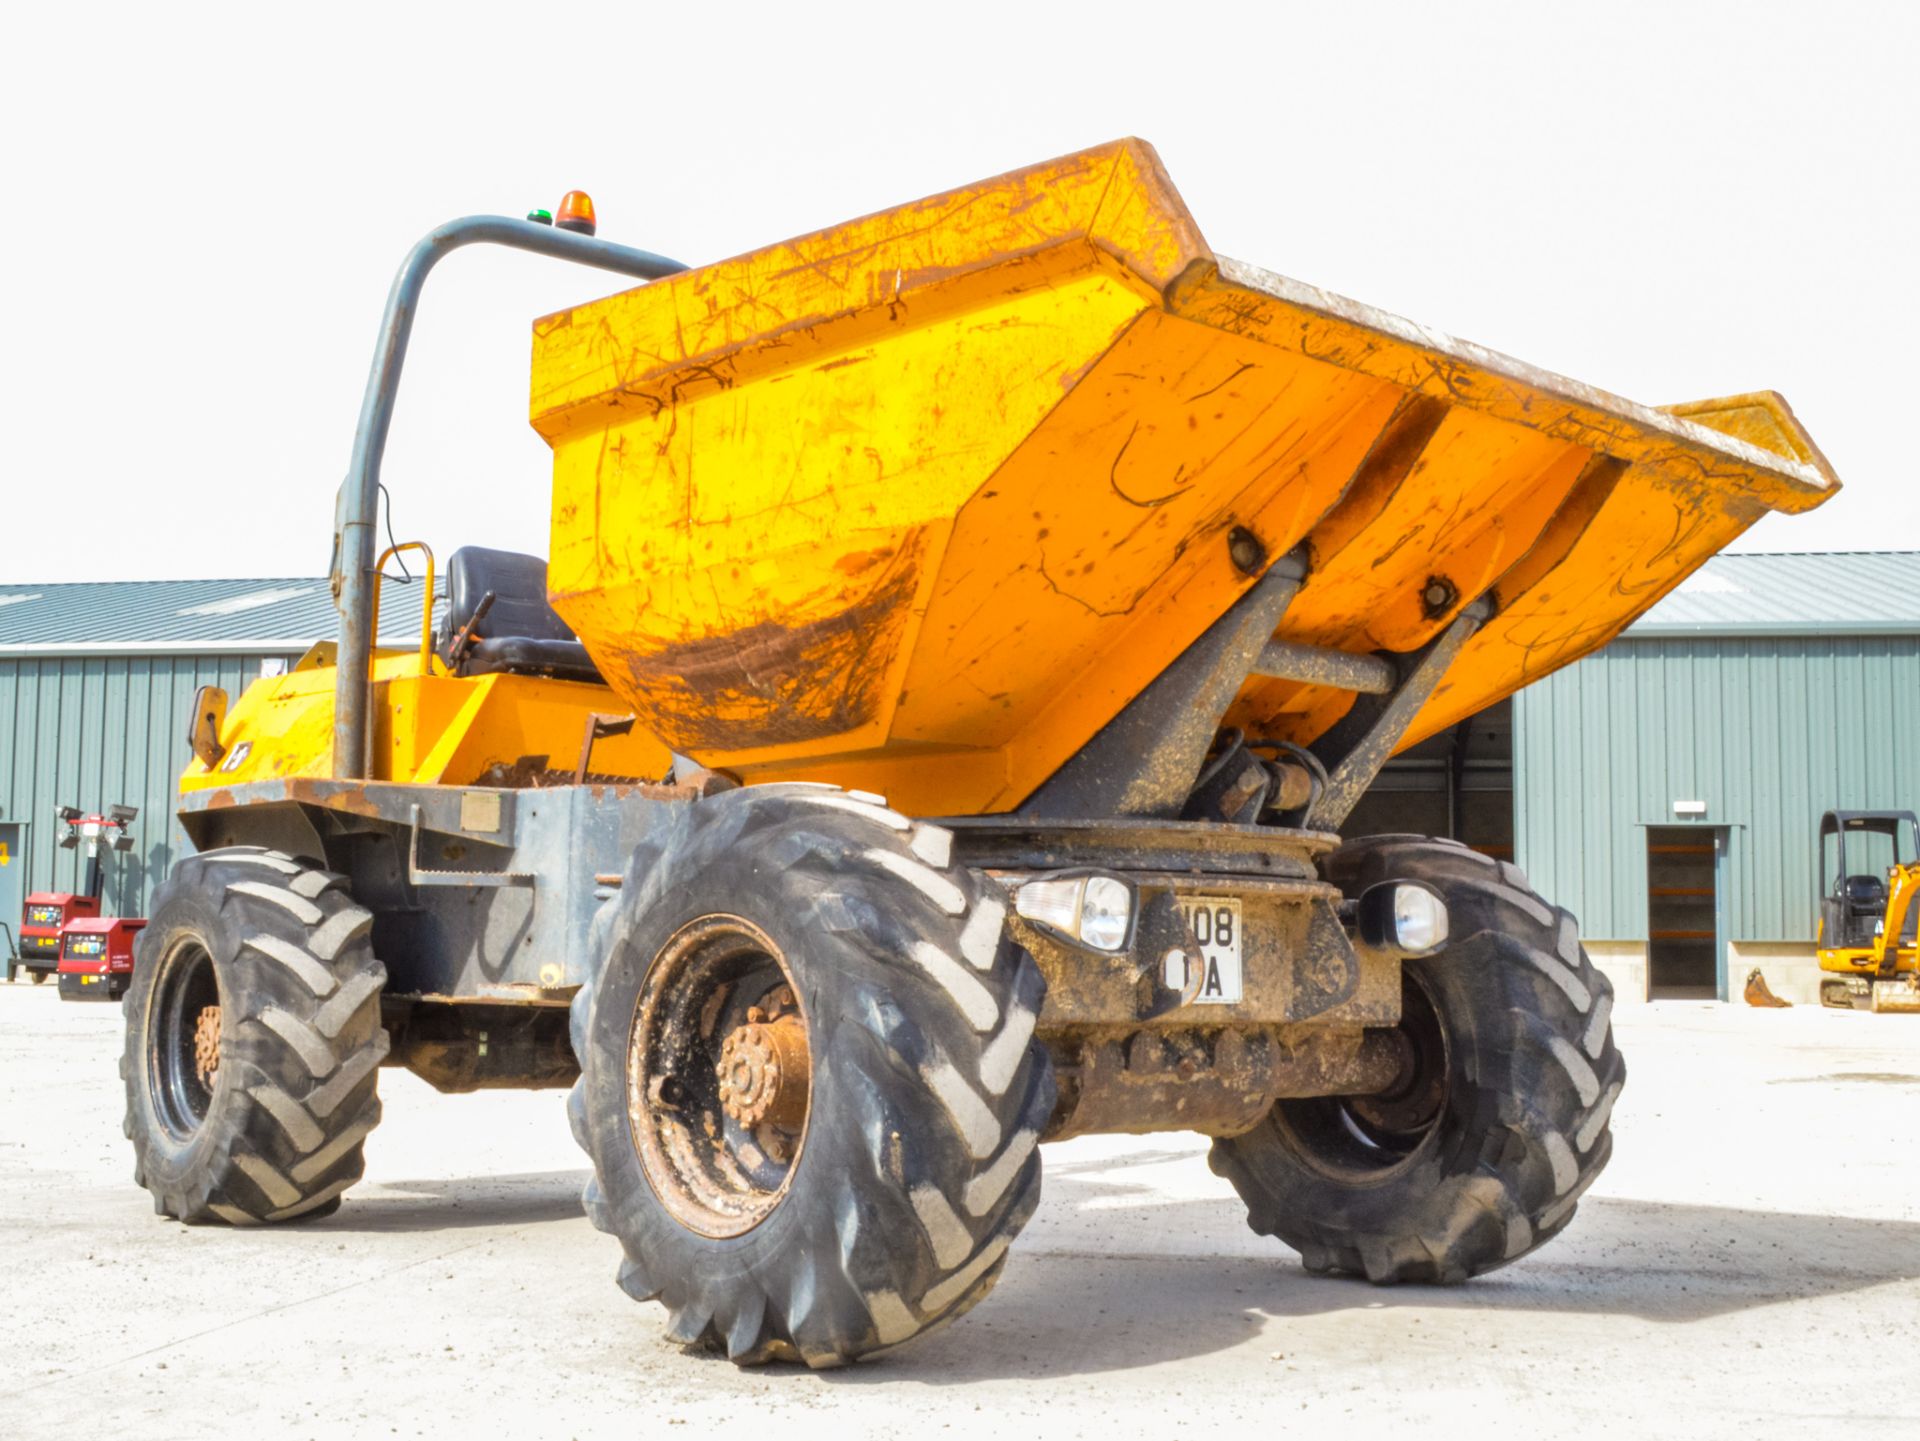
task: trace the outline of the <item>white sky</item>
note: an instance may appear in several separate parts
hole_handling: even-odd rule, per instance
[[[1310,5],[646,5],[410,5],[38,7],[10,21],[0,109],[10,216],[2,246],[0,580],[317,575],[326,569],[332,511],[387,284],[407,247],[435,222],[479,210],[517,215],[578,185],[595,195],[604,235],[698,264],[1131,132],[1153,141],[1213,247],[1652,404],[1773,387],[1787,395],[1848,486],[1820,512],[1762,522],[1742,544],[1757,549],[1920,548],[1911,345],[1920,323],[1920,6],[1902,4]],[[519,255],[467,250],[441,266],[427,291],[386,464],[401,536],[546,552],[548,453],[525,423],[530,319],[618,287],[591,273]]]

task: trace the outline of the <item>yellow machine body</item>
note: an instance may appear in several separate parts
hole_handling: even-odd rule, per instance
[[[984,814],[1015,809],[1253,585],[1266,561],[1305,546],[1311,570],[1275,637],[1360,653],[1416,651],[1483,594],[1496,611],[1468,642],[1401,742],[1406,747],[1602,645],[1763,514],[1817,506],[1838,483],[1782,400],[1770,392],[1655,411],[1307,286],[1214,255],[1146,144],[1128,139],[646,285],[536,322],[531,421],[554,450],[549,596],[593,656],[607,688],[500,675],[456,679],[430,658],[384,652],[376,659],[374,779],[471,785],[535,756],[569,769],[592,713],[634,714],[635,728],[593,750],[593,771],[652,780],[673,750],[751,781],[814,779],[881,791],[913,814]],[[226,719],[223,761],[189,767],[186,789],[329,771],[332,670],[323,659],[252,688]],[[1348,690],[1254,678],[1226,719],[1261,737],[1305,743],[1326,731],[1353,702]]]
[[[812,778],[870,787],[918,813],[977,814],[1014,808],[1164,669],[1254,581],[1228,542],[1245,531],[1268,558],[1307,544],[1312,571],[1277,635],[1356,652],[1416,650],[1485,591],[1498,605],[1404,737],[1407,746],[1603,644],[1768,510],[1804,511],[1829,496],[1836,481],[1783,402],[1769,393],[1652,411],[1211,252],[1146,144],[1126,140],[673,277],[544,319],[536,325],[531,418],[555,452],[550,593],[613,689],[673,749],[754,780]],[[1255,679],[1226,719],[1258,735],[1307,742],[1335,722],[1353,700],[1346,691]]]
[[[527,785],[573,774],[585,742],[585,724],[592,715],[627,711],[617,697],[604,687],[518,675],[450,676],[436,657],[424,663],[416,651],[377,650],[373,668],[373,780],[446,785]],[[212,765],[195,759],[179,779],[182,792],[218,790],[263,780],[330,777],[336,672],[331,645],[318,648],[286,674],[254,682],[229,712],[221,729],[222,754]],[[637,730],[627,735],[602,737],[591,747],[592,774],[657,781],[669,770],[670,754],[655,738]]]

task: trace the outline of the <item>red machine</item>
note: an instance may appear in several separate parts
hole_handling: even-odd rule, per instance
[[[68,893],[36,892],[26,896],[18,946],[21,965],[37,985],[56,971],[61,954],[60,936],[64,927],[72,921],[99,916],[99,897]]]
[[[20,964],[38,985],[50,975],[64,970],[62,936],[70,925],[100,918],[104,871],[103,850],[128,851],[135,843],[130,828],[139,808],[115,804],[104,814],[85,814],[71,805],[58,808],[57,817],[65,828],[59,843],[62,849],[76,849],[83,841],[87,848],[87,865],[82,893],[34,892],[25,897],[18,949]]]
[[[135,935],[146,925],[145,919],[85,917],[69,922],[62,933],[58,970],[61,999],[119,999],[130,985]]]

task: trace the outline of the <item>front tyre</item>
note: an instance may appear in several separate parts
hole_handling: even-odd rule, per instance
[[[813,786],[775,785],[732,790],[677,811],[634,856],[592,980],[575,1001],[572,1032],[582,1075],[569,1101],[576,1136],[595,1164],[584,1202],[592,1223],[622,1241],[621,1287],[667,1306],[674,1341],[722,1350],[742,1365],[780,1358],[833,1367],[899,1344],[961,1314],[987,1294],[1039,1196],[1038,1138],[1053,1107],[1054,1083],[1045,1051],[1031,1040],[1045,986],[1035,962],[1004,934],[1005,903],[990,882],[952,861],[950,832],[900,816],[876,801]]]
[[[1465,1281],[1535,1250],[1563,1229],[1611,1154],[1610,1115],[1626,1072],[1611,1032],[1612,989],[1580,947],[1575,919],[1534,894],[1521,872],[1448,841],[1388,835],[1352,842],[1330,857],[1325,874],[1350,897],[1382,881],[1422,881],[1438,889],[1448,905],[1452,940],[1438,955],[1404,963],[1402,1036],[1407,1062],[1398,1085],[1379,1096],[1282,1100],[1254,1132],[1214,1143],[1210,1164],[1233,1183],[1248,1206],[1250,1227],[1296,1248],[1309,1270],[1363,1276],[1374,1283]]]
[[[127,1095],[126,1133],[135,1146],[135,1182],[152,1192],[156,1212],[187,1222],[261,1223],[327,1214],[363,1172],[363,1142],[380,1117],[375,1071],[389,1049],[379,1010],[385,973],[370,947],[371,914],[351,900],[342,877],[261,848],[240,847],[201,853],[182,860],[156,894],[125,1001],[126,1041],[120,1068]]]

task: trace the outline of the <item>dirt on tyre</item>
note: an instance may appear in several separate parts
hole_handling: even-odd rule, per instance
[[[786,1358],[825,1368],[881,1352],[954,1319],[988,1293],[1040,1195],[1039,1137],[1055,1102],[1050,1061],[1032,1038],[1045,987],[1035,961],[1005,935],[1005,900],[991,881],[953,862],[951,832],[898,815],[875,798],[804,785],[767,785],[710,796],[668,819],[632,858],[619,901],[594,948],[597,974],[574,1001],[573,1038],[582,1073],[569,1102],[575,1134],[595,1165],[584,1201],[591,1221],[623,1244],[618,1283],[633,1298],[664,1303],[672,1340],[723,1351],[741,1365]]]
[[[156,1212],[187,1222],[263,1223],[324,1216],[364,1171],[363,1142],[380,1117],[375,1073],[390,1044],[379,1017],[385,974],[370,945],[371,914],[348,896],[343,878],[277,852],[242,846],[183,859],[156,893],[123,1009],[126,1037],[120,1070],[128,1094],[125,1130],[136,1151],[135,1181],[152,1193]]]
[[[1581,948],[1574,916],[1541,900],[1519,870],[1450,841],[1387,835],[1350,843],[1330,857],[1325,874],[1351,897],[1383,881],[1424,881],[1444,896],[1451,936],[1440,953],[1403,964],[1403,1037],[1409,1060],[1398,1085],[1382,1096],[1283,1100],[1253,1132],[1214,1143],[1210,1164],[1234,1185],[1248,1206],[1250,1227],[1298,1250],[1309,1271],[1363,1276],[1373,1282],[1455,1283],[1499,1267],[1541,1246],[1562,1230],[1611,1155],[1610,1116],[1626,1072],[1611,1033],[1612,989]]]

